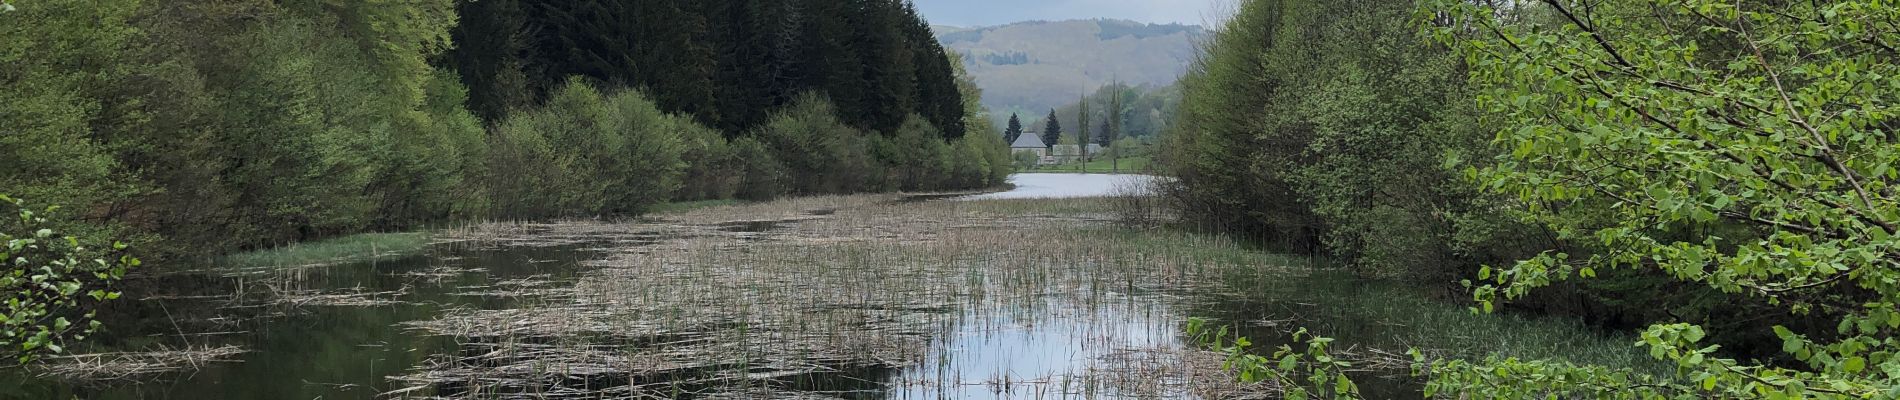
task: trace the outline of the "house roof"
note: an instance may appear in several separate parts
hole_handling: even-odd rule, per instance
[[[1027,132],[1025,132],[1017,138],[1015,142],[1011,144],[1011,148],[1021,149],[1034,148],[1048,148],[1041,139],[1039,134],[1034,134]]]

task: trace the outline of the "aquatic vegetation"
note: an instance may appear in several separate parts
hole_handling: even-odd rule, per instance
[[[271,249],[240,253],[221,257],[219,261],[223,264],[243,268],[290,267],[342,264],[408,256],[426,250],[433,240],[428,233],[366,233],[319,241],[293,244]]]

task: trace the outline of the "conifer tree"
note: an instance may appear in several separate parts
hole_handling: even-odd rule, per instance
[[[1023,133],[1023,126],[1018,115],[1012,114],[1008,120],[1004,134],[1005,142],[1012,145],[1017,141]]]
[[[1062,129],[1057,115],[1053,109],[1046,118],[1045,128],[1041,137],[1046,145],[1053,151],[1055,145],[1057,145],[1062,137]]]

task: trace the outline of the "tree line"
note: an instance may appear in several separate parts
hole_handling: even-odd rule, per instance
[[[123,238],[156,255],[204,255],[363,231],[407,230],[442,221],[631,215],[664,201],[730,198],[763,199],[790,194],[975,188],[999,184],[1009,167],[1005,146],[992,134],[965,135],[988,129],[969,80],[929,34],[927,23],[904,1],[411,1],[249,0],[205,3],[75,0],[26,3],[0,17],[0,122],[0,189],[34,207],[59,206],[55,226],[81,237]]]
[[[1359,3],[1256,0],[1243,3],[1181,83],[1185,98],[1172,121],[1164,161],[1177,180],[1163,189],[1189,223],[1343,261],[1359,273],[1411,282],[1471,300],[1480,312],[1508,309],[1576,316],[1609,328],[1641,330],[1642,346],[1677,373],[1651,376],[1626,366],[1580,365],[1563,360],[1416,357],[1428,394],[1491,398],[1884,398],[1900,387],[1900,288],[1894,277],[1900,275],[1900,201],[1891,188],[1900,178],[1892,105],[1900,99],[1896,25],[1900,7],[1874,2],[1569,1],[1503,2],[1451,0]],[[1251,371],[1320,397],[1357,395],[1332,366],[1286,362]],[[1309,356],[1294,346],[1287,360]]]

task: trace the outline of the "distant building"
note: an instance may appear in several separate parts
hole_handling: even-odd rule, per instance
[[[1039,164],[1050,165],[1082,160],[1085,155],[1080,150],[1080,146],[1071,144],[1061,144],[1049,146],[1043,141],[1039,132],[1029,132],[1025,131],[1011,146],[1012,153],[1021,152],[1032,152],[1040,158]],[[1086,155],[1091,157],[1104,153],[1104,147],[1098,144],[1089,144]]]
[[[1034,152],[1039,157],[1049,157],[1049,147],[1042,141],[1040,133],[1024,131],[1011,146],[1012,153],[1017,152]]]

